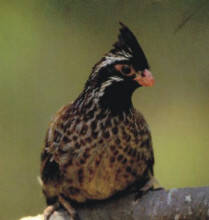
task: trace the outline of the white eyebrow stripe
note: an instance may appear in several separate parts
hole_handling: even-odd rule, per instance
[[[100,64],[99,64],[97,69],[99,69],[105,66],[109,65],[118,61],[124,61],[129,60],[125,57],[120,56],[122,57],[114,57],[108,56],[104,58],[106,59]]]
[[[115,62],[125,61],[129,61],[131,59],[132,55],[132,54],[127,51],[126,51],[122,49],[123,50],[118,51],[115,53],[110,52],[105,55],[103,60],[98,64],[97,65],[91,75],[91,78],[94,78],[95,76],[100,70],[101,69],[112,64],[117,63]],[[130,49],[129,47],[128,49]]]
[[[113,76],[109,78],[113,80],[111,81],[118,81],[116,82],[123,81],[123,79],[117,76]]]

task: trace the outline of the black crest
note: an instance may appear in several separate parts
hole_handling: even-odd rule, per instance
[[[139,70],[149,69],[149,65],[144,53],[136,38],[133,33],[132,33],[128,27],[121,23],[120,24],[121,26],[119,30],[119,34],[117,42],[113,43],[113,48],[107,53],[102,58],[100,61],[95,64],[90,75],[86,85],[93,82],[92,79],[96,79],[97,82],[98,80],[98,76],[102,77],[105,76],[104,78],[108,75],[106,74],[101,74],[101,70],[103,69],[105,73],[109,72],[105,69],[115,63],[122,63],[120,62],[128,63],[132,64],[136,71]],[[100,72],[100,74],[97,73]]]
[[[120,31],[118,38],[118,40],[113,46],[115,47],[109,52],[116,55],[120,55],[120,57],[123,53],[125,57],[126,56],[128,55],[130,57],[131,61],[136,69],[142,70],[146,68],[148,69],[149,67],[149,65],[144,53],[136,38],[133,33],[132,33],[128,27],[121,23],[120,22],[121,27],[119,31]]]

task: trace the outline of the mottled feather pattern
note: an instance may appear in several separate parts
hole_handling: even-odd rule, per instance
[[[130,111],[128,115],[124,114],[113,117],[110,112],[103,112],[95,107],[90,106],[83,115],[73,111],[72,105],[67,105],[58,112],[55,117],[48,132],[48,138],[45,140],[48,146],[45,150],[50,154],[50,161],[55,161],[59,166],[61,175],[66,177],[64,181],[68,182],[66,189],[64,187],[63,191],[68,191],[69,188],[76,188],[79,193],[68,196],[78,202],[78,198],[82,202],[88,199],[103,199],[113,195],[116,191],[123,190],[128,185],[143,174],[147,168],[146,161],[153,157],[151,149],[151,138],[148,127],[142,115],[134,110]],[[97,183],[97,189],[92,190],[89,186]],[[100,193],[99,185],[103,187]],[[113,177],[112,184],[108,184]],[[99,176],[109,177],[104,179]]]

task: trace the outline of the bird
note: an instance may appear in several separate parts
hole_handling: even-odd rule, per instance
[[[126,190],[136,187],[139,192],[144,192],[154,188],[156,182],[153,171],[154,167],[154,156],[150,129],[143,115],[134,106],[132,100],[132,95],[137,88],[144,87],[152,87],[155,81],[150,69],[148,62],[143,50],[132,31],[124,24],[120,23],[118,38],[109,51],[94,66],[86,82],[82,91],[75,101],[66,105],[59,110],[51,121],[48,128],[43,149],[41,153],[41,176],[43,193],[46,199],[47,207],[44,212],[45,219],[49,219],[50,215],[59,207],[63,207],[69,214],[73,220],[78,220],[79,216],[73,204],[84,204],[93,201],[105,200]]]

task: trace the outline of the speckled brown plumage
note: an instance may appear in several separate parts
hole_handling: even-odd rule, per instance
[[[153,83],[153,78],[150,72],[148,71],[149,67],[145,56],[135,37],[126,26],[122,25],[120,31],[119,40],[114,44],[114,48],[102,58],[102,60],[96,64],[81,94],[74,102],[63,107],[59,110],[50,124],[46,137],[41,159],[41,176],[43,183],[43,191],[46,197],[48,205],[62,204],[73,217],[76,218],[75,212],[71,208],[70,201],[81,203],[91,200],[102,200],[108,198],[125,189],[137,182],[142,188],[153,176],[153,169],[154,159],[150,132],[147,124],[143,116],[133,106],[131,100],[131,95],[137,87],[146,86],[151,86]]]

